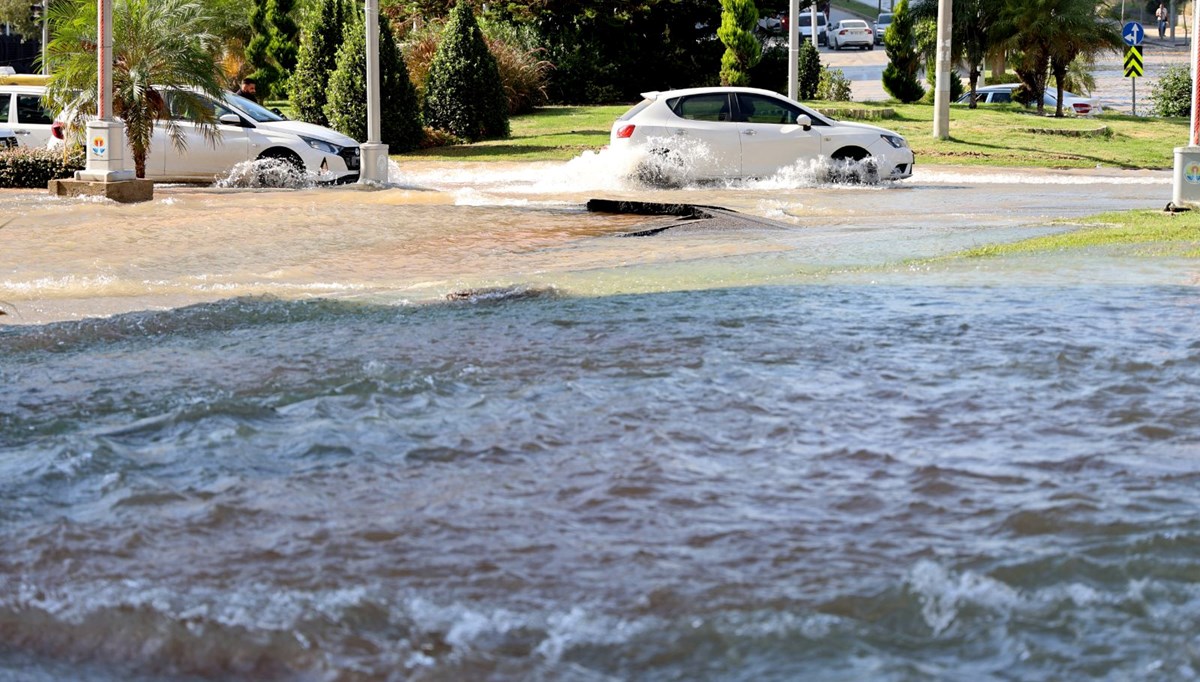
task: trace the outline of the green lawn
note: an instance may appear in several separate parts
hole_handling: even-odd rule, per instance
[[[1034,238],[1013,243],[984,246],[943,259],[1000,257],[1034,253],[1103,247],[1132,247],[1135,254],[1155,256],[1167,255],[1194,258],[1200,257],[1200,212],[1169,213],[1165,211],[1136,210],[1132,211],[1100,214],[1079,220],[1064,221],[1060,224],[1078,225],[1079,229],[1057,234]]]
[[[982,107],[972,111],[964,105],[952,105],[950,140],[943,141],[932,138],[933,106],[883,103],[811,103],[815,107],[830,111],[851,108],[879,115],[894,114],[891,118],[869,121],[897,131],[907,138],[921,164],[1021,166],[1064,168],[1093,168],[1097,166],[1136,169],[1169,169],[1173,165],[1173,148],[1187,144],[1187,120],[1143,118],[1111,114],[1093,118],[1044,118],[1018,107]],[[607,144],[612,123],[629,105],[576,107],[550,106],[512,120],[512,134],[509,139],[425,150],[396,157],[451,161],[546,161],[571,159],[586,150],[597,150]]]

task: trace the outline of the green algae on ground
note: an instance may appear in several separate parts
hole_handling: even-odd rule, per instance
[[[1067,227],[1066,231],[1011,243],[984,246],[956,254],[949,258],[978,258],[997,257],[1109,246],[1137,246],[1137,252],[1146,255],[1166,255],[1196,258],[1200,257],[1200,212],[1193,211],[1177,213],[1149,210],[1136,210],[1101,214],[1078,220],[1056,221],[1053,225]],[[1068,229],[1074,225],[1079,229]]]

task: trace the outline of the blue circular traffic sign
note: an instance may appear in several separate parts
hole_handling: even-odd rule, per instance
[[[1125,43],[1130,46],[1137,46],[1142,44],[1145,33],[1144,29],[1140,23],[1131,21],[1124,25],[1122,32],[1122,37]]]

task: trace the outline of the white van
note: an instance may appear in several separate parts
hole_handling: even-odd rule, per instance
[[[0,127],[11,128],[16,135],[20,146],[46,148],[52,136],[51,128],[54,121],[53,113],[44,105],[45,83],[48,77],[44,76],[20,74],[14,75],[0,74]]]

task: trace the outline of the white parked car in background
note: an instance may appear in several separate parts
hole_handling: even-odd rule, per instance
[[[976,104],[994,104],[1017,103],[1015,93],[1022,85],[1011,83],[978,87],[976,91]],[[1064,91],[1063,95],[1063,109],[1065,114],[1073,114],[1081,116],[1089,116],[1102,113],[1103,107],[1101,103],[1097,98],[1080,96],[1070,92]],[[1047,87],[1043,99],[1044,108],[1048,110],[1057,110],[1056,90],[1052,87]],[[966,92],[956,102],[963,104],[970,104],[970,92]]]
[[[766,177],[800,162],[824,159],[835,161],[868,161],[881,179],[900,179],[913,175],[914,155],[904,138],[893,131],[870,125],[835,121],[773,91],[736,87],[708,87],[642,94],[645,99],[616,120],[610,134],[610,148],[635,150],[667,157],[701,145],[705,153],[689,155],[688,162],[696,164],[690,170],[695,180]]]
[[[18,75],[0,75],[0,126],[11,128],[15,133],[21,145],[31,147],[46,147],[51,139],[51,128],[53,121],[53,115],[43,102],[46,87],[38,81],[43,81],[48,77],[20,74]]]
[[[882,45],[884,41],[886,30],[892,21],[893,14],[889,12],[879,14],[873,25],[874,41],[876,45]]]
[[[800,37],[804,40],[811,41],[812,31],[812,16],[811,12],[806,12],[798,15],[798,32]],[[828,40],[826,15],[822,12],[817,12],[817,29],[818,45],[828,45]]]
[[[865,20],[853,19],[844,19],[828,29],[827,44],[837,51],[847,47],[856,47],[873,50],[875,43],[873,32]]]
[[[308,123],[290,120],[251,101],[228,92],[218,101],[200,93],[194,93],[215,116],[218,137],[216,145],[205,139],[195,118],[187,115],[174,92],[167,90],[165,94],[168,110],[186,142],[186,149],[181,151],[175,147],[163,122],[156,125],[146,163],[146,179],[162,181],[210,181],[226,176],[238,163],[263,159],[278,159],[328,182],[347,182],[356,180],[359,174],[360,154],[358,142],[334,130]],[[55,137],[62,141],[65,126],[57,121],[54,130]]]

